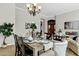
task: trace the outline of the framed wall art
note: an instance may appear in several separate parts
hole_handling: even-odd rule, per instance
[[[30,29],[31,23],[25,23],[25,29]]]
[[[67,21],[69,22],[64,22],[64,29],[68,29],[79,30],[79,21]]]

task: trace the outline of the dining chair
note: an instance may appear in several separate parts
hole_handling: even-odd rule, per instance
[[[15,34],[13,34],[15,42],[15,55],[16,57],[19,53],[18,54],[19,48],[19,47],[17,39],[17,35]]]
[[[25,54],[25,49],[24,44],[22,38],[23,37],[16,37],[19,39],[17,39],[19,50],[20,51],[18,51],[20,56],[24,56]]]
[[[63,42],[54,43],[54,47],[55,55],[58,56],[65,56],[66,54],[67,47],[68,43],[65,39]]]
[[[32,57],[32,51],[27,47],[25,45],[23,41],[23,37],[19,37],[18,35],[14,35],[15,41],[16,51],[15,52],[15,56],[27,56],[31,55]]]

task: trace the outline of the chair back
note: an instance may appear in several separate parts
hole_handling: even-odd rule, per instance
[[[14,35],[14,39],[15,39],[15,46],[16,46],[16,51],[18,54],[17,54],[18,56],[24,56],[25,55],[25,48],[24,48],[24,43],[22,37],[19,37],[18,35],[15,34],[13,34]],[[16,55],[16,54],[15,55]]]
[[[23,56],[25,55],[25,50],[24,43],[22,37],[17,37],[17,40],[20,51],[20,55]]]
[[[17,35],[15,34],[13,34],[15,42],[15,56],[18,56],[19,55],[18,50],[19,52],[19,47],[17,39]]]
[[[63,41],[65,42],[54,43],[54,47],[55,55],[58,56],[65,56],[68,43],[67,41]]]
[[[17,35],[16,34],[12,34],[14,35],[15,44],[16,48],[18,46]]]

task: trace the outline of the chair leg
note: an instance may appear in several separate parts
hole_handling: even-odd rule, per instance
[[[16,47],[15,56],[18,56],[18,49]]]
[[[19,51],[20,51],[18,47],[16,47],[15,56],[19,56]]]

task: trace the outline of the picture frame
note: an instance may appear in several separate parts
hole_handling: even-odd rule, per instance
[[[68,22],[64,22],[64,29],[70,29],[75,30],[79,30],[79,21],[66,21]]]
[[[30,29],[31,23],[25,23],[25,29]]]

